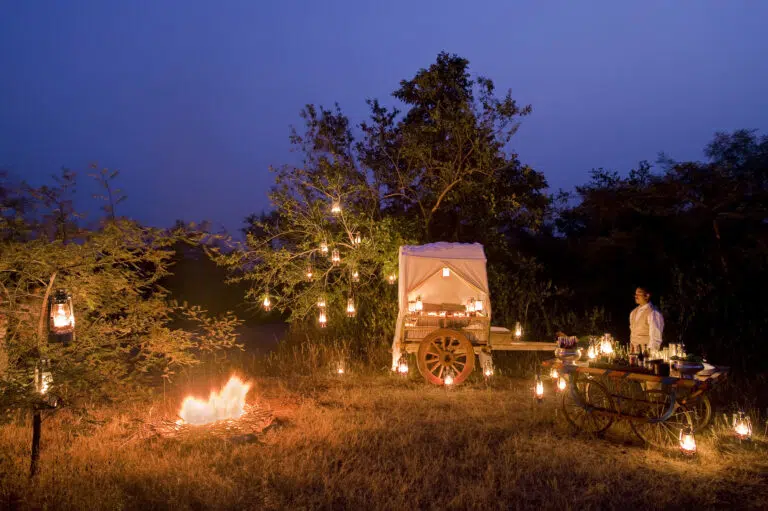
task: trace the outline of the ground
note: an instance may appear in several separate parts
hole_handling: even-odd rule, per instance
[[[166,396],[167,408],[159,401],[150,406],[115,409],[94,409],[84,416],[63,410],[44,422],[40,475],[33,482],[27,478],[30,434],[28,418],[0,428],[0,508],[113,509],[403,509],[532,508],[543,509],[738,508],[768,509],[768,446],[762,433],[751,443],[740,444],[718,428],[699,436],[699,454],[690,460],[675,452],[644,448],[623,425],[614,426],[603,440],[571,433],[547,384],[547,399],[540,406],[532,399],[531,380],[498,378],[490,388],[477,381],[449,391],[414,380],[405,382],[391,376],[346,376],[342,378],[257,379],[248,402],[271,411],[276,423],[253,440],[200,433],[178,438],[160,438],[147,435],[147,425],[172,412],[178,396]]]

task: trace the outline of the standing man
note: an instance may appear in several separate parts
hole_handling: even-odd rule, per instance
[[[630,313],[629,319],[631,336],[629,341],[636,351],[639,347],[643,349],[660,350],[662,342],[662,335],[664,327],[664,320],[662,315],[658,309],[650,302],[651,295],[645,287],[638,287],[635,292],[635,303],[639,305]]]

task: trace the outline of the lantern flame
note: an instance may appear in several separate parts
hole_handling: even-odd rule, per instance
[[[587,355],[590,360],[594,360],[596,357],[596,351],[594,347],[592,346],[591,345],[588,349]]]
[[[265,297],[263,301],[263,307],[265,311],[270,311],[271,307],[271,302],[269,296],[265,296]]]
[[[544,388],[543,383],[539,375],[536,376],[535,391],[535,396],[537,400],[541,400],[543,398]]]
[[[452,374],[449,372],[445,377],[443,383],[444,381],[444,385],[449,386],[453,384],[454,383],[454,379]]]
[[[388,281],[391,285],[395,283],[396,279],[396,277],[394,274],[390,274],[388,277]]]
[[[332,204],[331,211],[332,214],[337,215],[341,213],[341,207],[340,202],[336,201],[335,200]]]
[[[359,274],[358,270],[354,270],[352,273],[352,281],[355,282],[359,282]]]
[[[181,419],[176,423],[183,424],[200,425],[207,424],[222,420],[240,418],[245,412],[245,397],[252,385],[244,382],[236,376],[232,376],[226,384],[219,392],[211,391],[207,402],[191,396],[186,397],[182,403],[179,415]]]
[[[558,390],[562,391],[566,389],[567,385],[566,379],[562,376],[558,378]]]
[[[522,326],[520,322],[516,322],[515,329],[514,335],[519,339],[522,335]]]
[[[614,353],[614,350],[612,344],[609,340],[605,339],[602,339],[600,349],[603,354],[610,355]]]
[[[418,296],[416,301],[415,303],[414,310],[417,312],[422,312],[423,310],[423,303],[421,297],[422,296]]]
[[[407,374],[409,370],[407,363],[401,362],[398,366],[398,372],[401,374]]]
[[[556,367],[551,370],[550,376],[552,379],[556,379],[559,377],[559,373]]]
[[[442,277],[446,277],[444,278],[450,277],[450,268],[446,267],[443,267],[442,270]]]
[[[327,318],[326,314],[324,310],[321,310],[319,314],[318,320],[320,328],[325,328],[327,323]]]
[[[354,299],[350,297],[348,300],[346,311],[348,317],[354,317],[356,314]]]
[[[740,411],[738,415],[734,421],[734,430],[737,436],[741,440],[750,440],[752,433],[752,428],[750,418]]]
[[[53,316],[53,326],[56,328],[63,328],[71,326],[74,326],[74,320],[73,316],[69,312],[65,304],[56,304],[55,307],[56,307]]]

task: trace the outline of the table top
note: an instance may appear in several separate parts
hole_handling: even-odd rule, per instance
[[[692,387],[712,383],[724,379],[727,375],[729,368],[724,366],[718,366],[700,371],[694,374],[684,374],[671,368],[669,376],[654,375],[641,372],[633,372],[631,367],[624,369],[609,369],[593,367],[589,367],[588,362],[563,363],[560,359],[555,358],[542,361],[542,367],[555,367],[567,374],[575,372],[598,376],[652,382],[683,387]]]

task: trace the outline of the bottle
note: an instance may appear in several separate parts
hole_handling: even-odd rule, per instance
[[[641,344],[638,348],[638,357],[637,355],[638,366],[643,367],[645,358],[642,345]]]
[[[628,358],[629,360],[629,365],[631,366],[635,366],[636,364],[636,358],[635,345],[631,344]]]

